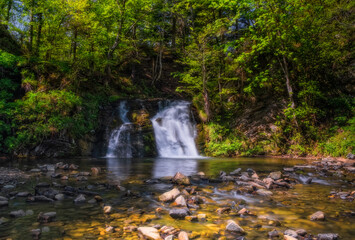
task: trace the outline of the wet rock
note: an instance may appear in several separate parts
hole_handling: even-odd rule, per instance
[[[51,177],[54,178],[61,178],[62,176],[62,174],[60,173],[55,173],[51,174]]]
[[[178,171],[172,179],[172,182],[177,184],[186,185],[190,185],[190,181],[188,177],[183,174],[179,172]]]
[[[35,169],[31,169],[30,172],[34,173],[38,173],[42,171],[41,170],[37,168],[33,168]]]
[[[89,204],[93,204],[97,203],[96,199],[94,198],[90,199],[88,202]]]
[[[297,240],[297,237],[293,237],[288,235],[284,235],[284,240]]]
[[[165,240],[173,240],[174,239],[174,235],[168,235],[168,236],[163,239]]]
[[[0,225],[1,225],[9,221],[7,218],[3,217],[1,217],[0,220]]]
[[[69,169],[72,170],[76,170],[80,167],[79,166],[74,164],[70,164]]]
[[[36,188],[46,188],[50,187],[50,184],[45,182],[40,182],[42,183],[38,183],[35,187]]]
[[[9,204],[9,202],[8,201],[4,201],[0,200],[0,207],[8,206]]]
[[[34,214],[34,211],[32,210],[26,210],[25,214],[26,216],[30,216]]]
[[[55,221],[56,217],[56,212],[45,212],[47,213],[40,212],[37,218],[37,221],[41,223],[47,223]]]
[[[31,231],[31,235],[33,239],[40,239],[41,231],[41,229],[32,229]]]
[[[294,172],[294,168],[284,168],[282,169],[286,172]]]
[[[64,181],[69,179],[68,176],[62,176],[61,179],[62,180]]]
[[[253,173],[255,174],[252,174],[251,178],[254,179],[259,179],[259,175],[258,177],[257,173]]]
[[[8,201],[8,198],[1,196],[0,197],[0,201]]]
[[[8,185],[3,186],[2,190],[6,190],[5,191],[14,189],[16,186],[11,184],[6,184]]]
[[[296,232],[299,236],[305,236],[307,233],[307,231],[303,229],[297,229]]]
[[[186,201],[184,197],[180,195],[180,196],[177,197],[174,202],[173,205],[179,207],[186,207],[187,205],[186,206]]]
[[[60,201],[64,200],[65,196],[66,195],[59,193],[61,194],[56,194],[54,198],[56,199],[54,200]]]
[[[50,228],[46,226],[44,228],[43,226],[41,230],[43,233],[50,232]]]
[[[84,195],[83,194],[79,194],[74,200],[74,203],[78,204],[83,203],[87,202],[86,201],[86,199]]]
[[[274,179],[272,180],[276,180],[281,179],[282,175],[283,174],[279,171],[275,172],[271,172],[268,177]]]
[[[263,196],[270,196],[274,194],[270,191],[264,189],[260,189],[256,191],[257,194]]]
[[[103,200],[103,198],[101,196],[97,195],[93,197],[95,198],[94,199],[98,202],[102,202]]]
[[[205,222],[207,218],[206,214],[198,214],[197,217],[199,222]]]
[[[219,208],[215,211],[219,214],[228,213],[232,210],[231,209],[230,207],[225,207],[221,208]]]
[[[112,211],[112,207],[110,206],[104,206],[103,210],[105,214],[110,214]]]
[[[325,216],[323,212],[322,211],[318,211],[314,213],[310,216],[310,220],[315,221],[323,221],[325,218]]]
[[[78,181],[88,181],[88,178],[85,176],[79,176],[75,179]]]
[[[97,175],[101,172],[101,168],[97,167],[93,167],[92,166],[91,171],[93,175]]]
[[[29,197],[27,196],[32,195],[28,192],[19,192],[19,194],[18,192],[16,196],[19,197]]]
[[[185,220],[192,222],[198,222],[198,219],[196,215],[192,215],[194,216],[187,216],[186,215]]]
[[[41,195],[37,195],[39,196],[31,196],[26,199],[26,202],[53,202],[54,200],[45,196]]]
[[[15,218],[22,217],[26,215],[24,211],[22,210],[18,210],[16,211],[12,211],[10,212],[10,216]]]
[[[150,227],[140,227],[139,226],[138,231],[143,237],[143,238],[147,239],[156,240],[162,240],[161,236],[160,236],[159,232],[156,228]]]
[[[355,173],[355,167],[344,167],[344,169],[352,173]]]
[[[178,240],[189,240],[188,234],[184,231],[181,231],[178,236]]]
[[[241,171],[243,169],[239,168],[237,169],[233,170],[235,171],[230,172],[230,175],[238,175]]]
[[[233,232],[244,233],[244,229],[238,225],[235,221],[231,220],[228,220],[227,223],[226,227],[226,231]]]
[[[180,191],[176,188],[173,189],[159,196],[159,201],[166,202],[173,201],[179,194],[180,196]]]
[[[339,239],[339,235],[334,233],[326,233],[322,234],[318,234],[317,236],[317,240],[335,240]]]
[[[305,181],[305,184],[311,184],[313,179],[310,177]]]
[[[273,231],[268,232],[269,239],[270,238],[275,238],[279,237],[279,232],[275,229],[271,230]]]
[[[111,226],[107,226],[105,229],[106,232],[110,233],[114,232],[114,228]]]
[[[188,209],[184,208],[173,208],[175,209],[171,209],[169,212],[170,217],[174,218],[175,219],[184,219],[187,215],[188,217],[189,213]]]
[[[349,153],[349,155],[348,153],[346,157],[349,159],[353,159],[351,160],[355,159],[355,154]]]
[[[296,238],[298,237],[298,235],[296,231],[289,229],[287,229],[284,233],[284,235],[290,236]]]

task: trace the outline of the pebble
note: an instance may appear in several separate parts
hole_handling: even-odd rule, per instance
[[[76,198],[75,200],[74,198],[74,203],[78,204],[81,203],[85,203],[86,201],[86,199],[84,195],[83,194],[79,194]]]
[[[227,223],[226,227],[226,231],[233,232],[243,233],[245,232],[243,228],[239,226],[236,222],[232,220],[228,220]]]

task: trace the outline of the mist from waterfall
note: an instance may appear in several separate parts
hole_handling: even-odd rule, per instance
[[[194,125],[191,120],[190,113],[190,103],[185,101],[174,101],[167,104],[151,119],[154,130],[156,145],[159,157],[173,158],[177,158],[200,157],[197,150],[195,142],[196,130]]]
[[[127,105],[127,101],[121,101],[120,104],[119,109],[119,113],[120,119],[123,123],[120,127],[113,130],[110,137],[107,150],[106,157],[113,158],[111,157],[130,158],[132,157],[132,152],[130,130],[132,126],[132,125],[127,116],[129,109]]]

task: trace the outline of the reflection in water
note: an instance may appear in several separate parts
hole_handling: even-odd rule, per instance
[[[125,159],[111,158],[107,158],[106,161],[106,165],[108,173],[107,174],[107,178],[113,181],[116,180],[123,180],[127,179],[130,175],[131,171],[131,166],[132,164],[131,159]]]
[[[167,176],[174,176],[176,172],[180,172],[186,175],[190,175],[196,173],[198,169],[197,167],[198,165],[198,159],[184,159],[178,158],[180,159],[164,158],[158,158],[154,160],[153,173],[153,177],[156,178]]]

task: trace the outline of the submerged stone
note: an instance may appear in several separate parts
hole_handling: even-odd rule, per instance
[[[188,177],[183,174],[179,172],[178,171],[172,179],[172,182],[175,183],[183,185],[190,185],[190,181]]]
[[[318,211],[314,213],[310,216],[310,220],[315,221],[321,221],[325,219],[325,216],[323,212],[322,211]]]

